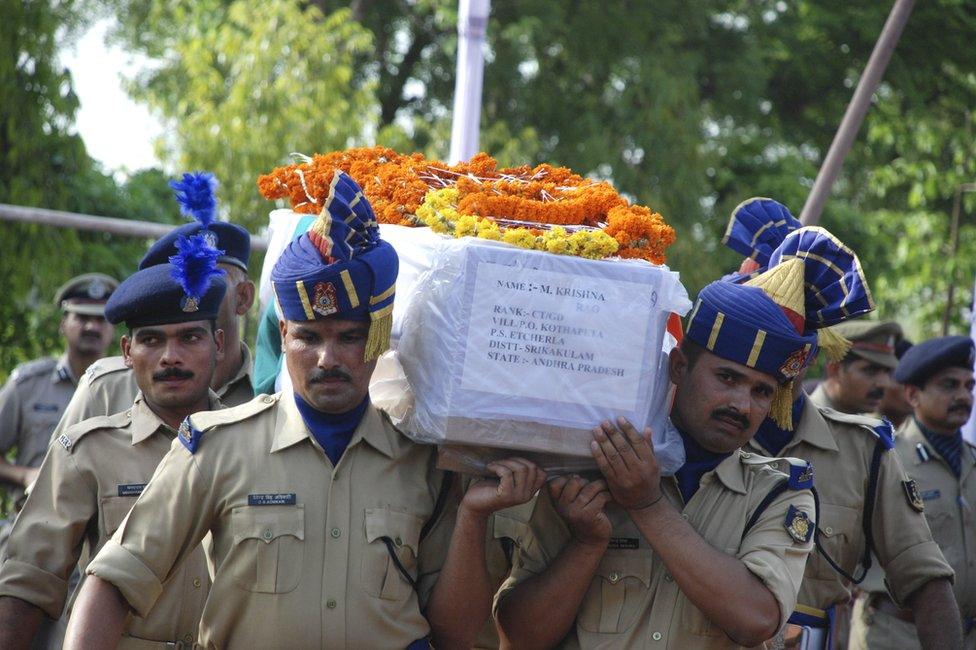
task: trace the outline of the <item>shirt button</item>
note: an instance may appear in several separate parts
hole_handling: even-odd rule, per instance
[[[272,533],[271,529],[266,529],[263,534],[264,539],[268,540],[272,539],[272,537],[273,533]]]
[[[187,634],[183,637],[182,641],[186,644],[191,644],[193,640],[193,638],[191,634]]]
[[[674,579],[673,578],[671,574],[665,574],[665,581],[668,582],[673,582]]]
[[[655,641],[660,641],[662,638],[662,634],[659,632],[654,632],[652,635],[652,639]]]
[[[689,515],[686,513],[682,513],[681,516],[682,519],[687,521],[689,519]]]
[[[328,599],[326,603],[327,608],[330,609],[335,609],[337,605],[337,602],[333,599]]]
[[[828,526],[824,529],[824,532],[829,535],[833,534],[833,530],[832,527]]]
[[[195,578],[193,581],[193,586],[196,588],[200,588],[202,584],[201,580],[199,578]]]
[[[341,536],[341,532],[339,528],[332,528],[330,533],[332,538],[338,538]]]
[[[394,539],[394,542],[395,546],[400,547],[403,545],[402,537],[398,536]]]
[[[270,395],[268,395],[264,397],[264,402],[269,404],[273,402],[274,401],[274,397]]]
[[[611,584],[615,584],[619,581],[621,577],[619,572],[615,571],[612,571],[609,575],[608,577]]]

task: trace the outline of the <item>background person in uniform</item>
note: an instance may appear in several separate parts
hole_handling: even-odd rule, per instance
[[[216,397],[208,388],[223,347],[222,332],[213,324],[226,284],[209,276],[216,273],[216,253],[200,235],[187,240],[175,264],[158,265],[131,275],[112,296],[104,310],[111,323],[124,322],[130,331],[120,340],[125,361],[132,369],[141,391],[128,410],[109,416],[100,416],[74,425],[52,442],[35,485],[11,532],[7,558],[0,571],[0,647],[7,649],[28,648],[43,614],[56,618],[61,615],[68,593],[68,578],[80,558],[91,558],[115,531],[170,447],[179,425],[189,413],[219,407]],[[143,647],[148,643],[191,643],[195,637],[208,585],[208,572],[202,550],[197,547],[183,568],[168,578],[154,609],[128,622],[121,647]]]
[[[175,192],[183,214],[194,220],[169,232],[152,245],[138,265],[140,270],[166,263],[177,253],[176,244],[182,238],[205,232],[209,233],[210,243],[221,252],[217,263],[223,271],[227,289],[216,320],[217,327],[225,333],[225,354],[214,374],[212,387],[225,406],[234,406],[249,401],[254,395],[251,384],[252,360],[250,349],[241,339],[241,319],[251,308],[255,295],[255,286],[246,273],[250,254],[250,234],[239,225],[216,220],[216,179],[209,173],[184,174],[181,181],[169,183]],[[71,425],[94,416],[112,414],[129,408],[138,390],[135,378],[120,355],[102,359],[90,367],[84,374],[54,433],[54,438]]]
[[[894,444],[890,425],[876,418],[818,408],[802,391],[803,372],[796,379],[790,425],[766,418],[749,444],[750,449],[766,455],[789,455],[812,462],[820,477],[830,477],[817,483],[819,501],[818,552],[809,556],[791,624],[834,631],[833,648],[846,646],[846,625],[842,619],[851,598],[852,581],[863,577],[862,569],[873,549],[887,574],[892,596],[916,611],[924,648],[951,648],[960,645],[958,610],[953,599],[951,582],[953,573],[903,487],[908,478],[896,453],[889,453]],[[773,225],[782,222],[788,210],[773,199],[752,199],[743,203],[732,216],[727,241],[729,247],[756,260],[762,268],[770,262],[772,241],[787,237]],[[844,341],[835,337],[835,327],[819,331],[820,348],[830,348],[832,356],[843,354]],[[868,290],[858,264],[857,278],[847,278],[841,292]]]
[[[12,496],[17,500],[34,478],[47,450],[51,434],[73,394],[78,378],[88,366],[103,356],[113,339],[114,329],[104,318],[104,305],[118,284],[116,280],[104,274],[90,273],[74,277],[57,290],[55,301],[63,313],[59,330],[65,339],[66,351],[58,358],[39,359],[16,367],[0,393],[0,480],[9,487],[14,486]],[[15,445],[18,452],[13,463],[9,463],[3,456]]]
[[[913,417],[906,420],[896,439],[896,450],[912,478],[904,487],[918,510],[923,511],[933,536],[955,572],[954,593],[962,618],[966,648],[976,649],[976,510],[976,448],[962,438],[961,429],[972,411],[974,348],[973,340],[965,336],[951,336],[929,340],[915,346],[903,356],[893,378],[906,386],[907,397],[913,408]],[[898,608],[882,588],[860,597],[856,604],[850,644],[851,649],[911,650],[920,647],[912,611]]]
[[[845,309],[853,313],[869,309],[863,286],[825,272],[816,259],[831,259],[833,268],[856,269],[856,258],[813,229],[801,229],[789,236],[769,269],[743,284],[723,280],[710,284],[699,294],[682,346],[671,353],[670,374],[676,390],[671,419],[685,442],[686,463],[672,479],[660,480],[649,442],[624,422],[603,424],[594,435],[593,452],[606,482],[557,479],[540,499],[530,525],[536,541],[525,543],[520,557],[525,566],[515,568],[496,604],[500,629],[513,647],[620,648],[729,648],[758,646],[785,626],[793,608],[813,537],[813,468],[801,460],[764,458],[740,450],[772,408],[779,418],[788,418],[793,380],[813,357],[818,329],[841,318]],[[840,296],[836,286],[844,282],[855,289],[854,295]],[[781,462],[788,474],[774,470],[773,464]],[[826,306],[816,296],[829,297]]]
[[[195,415],[185,421],[178,440],[121,528],[91,563],[69,627],[66,648],[113,648],[121,625],[130,610],[141,616],[151,609],[162,582],[209,530],[213,533],[216,575],[201,622],[199,644],[206,647],[302,648],[427,648],[429,635],[437,647],[469,647],[489,613],[492,593],[484,560],[488,518],[492,512],[528,501],[543,483],[544,474],[527,461],[507,460],[488,466],[499,479],[474,483],[459,505],[443,508],[445,474],[435,468],[435,448],[410,442],[369,400],[368,387],[376,358],[388,348],[398,263],[393,247],[380,239],[373,212],[358,186],[345,174],[337,171],[319,221],[285,250],[274,269],[271,280],[285,320],[280,325],[286,363],[295,392],[260,397],[237,408]]]
[[[898,429],[913,413],[913,409],[906,396],[905,386],[896,379],[893,373],[885,390],[884,395],[877,410],[877,414],[889,420],[894,428]],[[904,355],[913,345],[909,340],[903,338],[896,343],[895,350],[895,356],[900,361]]]
[[[901,327],[894,321],[875,322],[861,319],[842,323],[833,327],[833,332],[852,343],[846,355],[839,361],[828,360],[826,367],[826,376],[810,396],[811,401],[818,406],[830,408],[843,413],[876,413],[890,383],[891,373],[898,362],[895,352],[895,346],[902,337]]]

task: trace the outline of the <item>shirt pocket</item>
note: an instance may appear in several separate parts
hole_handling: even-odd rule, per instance
[[[624,632],[633,626],[644,606],[650,586],[652,563],[650,556],[646,558],[615,556],[605,556],[598,568],[585,597],[578,618],[578,624],[581,629],[590,632],[606,634]]]
[[[103,534],[101,541],[103,543],[109,539],[116,531],[119,528],[136,501],[136,496],[130,496],[120,497],[118,496],[108,496],[102,498],[99,505],[100,526]]]
[[[227,570],[238,585],[249,591],[263,593],[286,593],[294,590],[300,582],[304,557],[304,504],[284,506],[242,506],[231,510],[231,528],[233,532],[233,546],[227,562]]]
[[[405,600],[412,592],[416,576],[420,534],[424,521],[418,516],[385,508],[365,509],[365,534],[366,544],[363,555],[362,574],[364,590],[371,596],[387,600]]]
[[[850,507],[821,503],[819,515],[820,542],[824,550],[836,564],[850,574],[854,571],[861,558],[863,539],[859,510]],[[814,578],[823,580],[840,579],[839,575],[815,549],[809,557],[808,562],[815,562]]]

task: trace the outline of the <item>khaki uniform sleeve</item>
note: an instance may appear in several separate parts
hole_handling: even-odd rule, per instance
[[[775,499],[766,509],[742,541],[738,557],[752,573],[759,578],[775,597],[780,609],[780,630],[785,626],[795,607],[808,556],[814,547],[812,529],[815,518],[814,500],[811,492],[806,490],[797,492],[788,490]],[[791,506],[808,516],[811,535],[806,543],[796,541],[786,530],[787,518]]]
[[[7,549],[7,558],[0,569],[0,595],[13,596],[37,606],[53,619],[59,618],[63,610],[68,590],[68,578],[80,555],[87,528],[98,513],[97,487],[92,479],[86,476],[78,469],[75,457],[56,443],[50,449],[39,471],[39,475],[32,492],[16,521],[10,536]]]
[[[897,453],[892,449],[882,455],[873,521],[873,531],[875,551],[884,570],[889,589],[895,602],[903,607],[912,593],[929,581],[939,578],[953,579],[954,573],[934,540],[923,514],[910,505],[904,483],[908,478]]]
[[[69,427],[92,417],[100,415],[110,415],[109,413],[99,412],[94,408],[89,375],[86,371],[82,376],[65,410],[53,431],[51,439],[55,440]]]
[[[212,478],[204,473],[197,458],[188,453],[177,438],[122,525],[89,565],[87,572],[115,585],[139,617],[146,617],[163,590],[163,585],[200,543],[210,528],[214,513],[214,487]]]
[[[12,447],[18,443],[21,418],[21,400],[16,388],[16,382],[11,378],[0,390],[0,453],[5,454]]]

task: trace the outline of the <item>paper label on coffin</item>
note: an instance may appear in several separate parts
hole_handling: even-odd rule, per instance
[[[413,434],[430,442],[472,444],[588,457],[591,427],[601,421],[621,414],[641,428],[649,424],[663,431],[667,385],[662,344],[669,310],[684,313],[691,306],[676,276],[666,268],[630,261],[595,261],[536,252],[475,240],[450,242],[421,282],[406,314],[399,355],[416,397],[416,409],[409,426]]]

